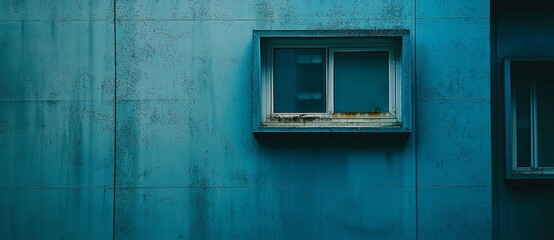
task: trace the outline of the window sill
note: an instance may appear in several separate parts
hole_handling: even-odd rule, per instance
[[[288,127],[283,126],[283,127],[274,126],[272,127],[261,127],[252,131],[256,135],[287,134],[292,134],[296,133],[309,134],[344,134],[353,135],[357,134],[364,135],[383,135],[381,134],[392,135],[398,134],[403,135],[408,135],[411,133],[411,129],[400,127],[401,126],[393,127],[320,127]]]
[[[529,169],[516,169],[512,171],[508,175],[507,179],[526,179],[530,180],[535,179],[554,179],[554,168],[543,168],[541,169],[537,169],[533,170]]]
[[[383,114],[381,118],[375,117],[355,117],[347,118],[312,116],[301,116],[285,117],[281,116],[275,117],[271,117],[259,123],[259,127],[254,129],[254,133],[341,133],[345,133],[352,134],[356,133],[371,134],[378,134],[411,133],[410,129],[402,125],[402,123],[399,119],[392,117],[388,114]]]

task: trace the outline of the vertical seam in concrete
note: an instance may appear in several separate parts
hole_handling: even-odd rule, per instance
[[[417,43],[416,39],[417,31],[417,0],[414,0],[413,7],[413,55],[413,81],[412,85],[414,89],[412,99],[414,99],[413,106],[413,116],[412,116],[414,127],[413,127],[415,132],[414,141],[415,141],[414,146],[415,152],[414,154],[415,168],[415,226],[416,240],[420,239],[419,238],[419,197],[418,174],[418,136],[417,107],[417,59]]]
[[[498,157],[498,139],[500,139],[498,135],[498,121],[499,117],[497,108],[498,104],[497,91],[498,93],[497,67],[496,63],[498,58],[497,54],[496,43],[496,0],[491,0],[489,3],[489,18],[490,50],[490,83],[489,81],[490,89],[490,99],[491,129],[491,169],[492,197],[491,201],[492,217],[492,239],[494,240],[499,239],[499,199],[499,188],[498,184],[499,168]]]
[[[116,28],[117,24],[116,17],[116,0],[113,0],[113,29],[114,37],[113,35],[114,53],[114,133],[113,152],[114,150],[113,157],[113,189],[112,224],[112,239],[115,239],[116,225],[116,196],[117,164],[116,166],[117,160],[117,49],[116,42],[117,36],[117,32]]]

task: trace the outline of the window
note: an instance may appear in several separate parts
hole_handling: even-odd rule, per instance
[[[508,59],[505,64],[506,92],[506,117],[507,135],[508,177],[516,178],[537,177],[554,177],[554,108],[551,108],[554,104],[554,60],[536,59]]]
[[[402,76],[407,74],[403,70],[405,65],[403,51],[403,36],[377,36],[371,32],[356,32],[353,37],[333,31],[327,34],[308,32],[309,33],[272,32],[258,31],[255,35],[259,49],[259,57],[254,58],[259,69],[255,76],[256,82],[254,90],[259,96],[259,101],[255,103],[254,131],[262,132],[267,131],[285,132],[290,131],[314,131],[337,132],[354,131],[379,132],[409,132],[409,121],[402,115],[410,111],[404,111],[403,104],[411,105],[405,98],[410,96],[410,86]]]

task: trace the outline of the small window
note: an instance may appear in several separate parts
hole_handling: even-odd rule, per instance
[[[334,37],[321,36],[289,37],[279,36],[259,36],[260,51],[259,64],[260,68],[259,77],[260,105],[253,107],[259,109],[259,116],[255,116],[255,130],[286,131],[295,131],[294,129],[311,129],[308,131],[342,131],[339,129],[363,129],[381,132],[389,130],[408,131],[402,120],[402,66],[402,37],[394,36],[385,37],[380,36]]]
[[[554,64],[554,60],[512,60],[506,60],[506,102],[507,136],[508,176],[516,178],[521,177],[554,177],[554,107]]]

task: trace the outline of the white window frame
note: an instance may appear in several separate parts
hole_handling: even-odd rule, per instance
[[[281,45],[273,45],[270,47],[267,61],[269,64],[269,74],[264,82],[269,86],[268,92],[266,93],[268,105],[269,113],[268,119],[274,119],[297,118],[303,117],[306,118],[324,118],[329,117],[329,113],[274,113],[274,84],[273,55],[274,49],[325,49],[326,53],[325,57],[329,56],[328,55],[328,48],[323,46],[315,45],[311,46],[293,45],[279,44]],[[327,110],[329,106],[329,100],[328,98],[330,89],[328,84],[329,80],[328,70],[329,66],[326,66],[326,78],[325,76],[326,88],[325,94],[327,101],[326,106]],[[326,63],[329,64],[328,60],[324,59]],[[269,79],[269,83],[267,82]]]
[[[348,128],[352,127],[363,128],[395,128],[401,126],[401,95],[398,90],[399,83],[397,76],[401,75],[397,63],[399,46],[391,39],[380,38],[369,40],[365,40],[365,43],[353,43],[339,39],[327,40],[280,39],[271,41],[266,48],[260,50],[265,51],[265,58],[262,59],[262,67],[267,71],[262,71],[262,78],[264,89],[262,101],[265,103],[262,112],[264,127],[269,128],[342,128]],[[387,51],[389,55],[389,112],[383,113],[370,113],[348,114],[334,113],[334,52],[365,52],[367,51]],[[289,49],[326,49],[326,65],[326,113],[275,113],[273,108],[274,106],[273,87],[273,51],[280,48]]]
[[[515,179],[520,178],[554,178],[554,167],[543,167],[539,166],[538,157],[538,138],[537,115],[537,94],[536,81],[546,79],[552,79],[552,77],[532,74],[512,74],[512,66],[513,62],[540,61],[554,61],[554,59],[548,58],[506,58],[504,66],[505,90],[506,133],[506,153],[507,157],[506,170],[506,177]],[[530,139],[529,139],[531,148],[530,167],[518,167],[518,161],[517,142],[518,138],[517,131],[517,105],[516,82],[519,78],[527,78],[530,84]]]

